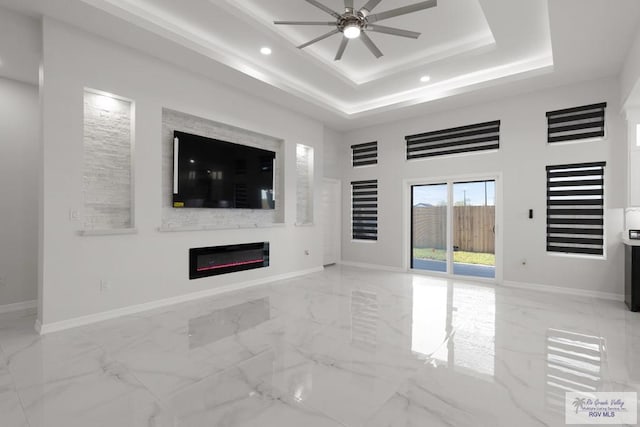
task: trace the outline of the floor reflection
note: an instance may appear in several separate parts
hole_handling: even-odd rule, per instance
[[[593,392],[601,390],[603,381],[601,373],[603,361],[604,347],[603,338],[554,329],[549,329],[547,333],[547,360],[546,391],[548,408],[564,413],[565,407],[565,392]]]
[[[0,316],[0,425],[63,426],[216,426],[239,427],[275,426],[334,427],[514,427],[564,426],[564,394],[568,391],[640,391],[640,314],[626,311],[623,303],[414,275],[336,266],[315,274],[281,283],[108,321],[41,337],[32,330],[36,315],[13,317]]]
[[[188,329],[190,349],[201,347],[214,342],[249,329],[269,320],[271,316],[270,311],[270,302],[269,297],[265,297],[217,310],[205,315],[193,318],[189,320]]]
[[[413,296],[412,351],[430,357],[435,364],[448,366],[473,375],[493,376],[495,371],[495,289],[441,281],[437,282],[417,278],[413,284]]]
[[[351,294],[351,324],[352,343],[367,346],[375,346],[377,342],[377,324],[379,316],[378,312],[379,308],[376,293],[359,290],[353,290]]]
[[[449,288],[444,281],[435,284],[424,278],[416,277],[413,282],[411,348],[413,352],[444,361],[448,361],[448,350],[446,342],[452,331],[451,315],[453,308],[449,301]]]

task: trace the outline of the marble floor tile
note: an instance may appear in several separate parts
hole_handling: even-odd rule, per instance
[[[177,425],[170,411],[164,408],[156,398],[140,384],[136,385],[131,379],[126,378],[116,379],[96,376],[79,383],[65,382],[24,391],[33,399],[26,411],[30,427],[55,427],[59,426],[72,427],[98,426],[102,427],[117,426],[129,427],[146,426],[171,427]]]
[[[11,375],[6,365],[4,355],[0,349],[0,420],[2,426],[11,427],[28,427],[28,423]]]
[[[26,310],[19,312],[0,314],[0,349],[2,349],[6,357],[11,357],[16,352],[42,339],[35,330],[35,324],[36,314],[34,310]]]
[[[278,365],[274,352],[266,351],[226,371],[195,384],[177,393],[169,399],[168,405],[174,411],[180,426],[196,427],[209,425],[222,427],[241,426],[278,426],[338,427],[343,425],[322,412],[308,408],[298,399],[291,399],[273,387],[273,377],[277,375]]]
[[[0,315],[0,426],[152,426],[295,427],[534,426],[564,426],[564,394],[568,391],[617,391],[640,392],[640,314],[628,312],[622,303],[418,275],[336,266],[314,274],[228,294],[149,311],[44,336],[34,333],[34,311]]]
[[[23,405],[29,426],[101,426],[118,425],[127,426],[150,425],[173,425],[157,399],[129,370],[97,345],[88,340],[77,331],[47,335],[27,346],[15,351],[7,361],[8,369],[15,382],[16,391]]]

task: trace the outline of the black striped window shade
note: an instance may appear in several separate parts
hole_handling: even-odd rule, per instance
[[[500,120],[488,122],[419,134],[407,136],[405,138],[407,146],[407,159],[423,158],[437,156],[472,152],[486,150],[499,149]]]
[[[548,122],[548,143],[559,142],[601,137],[605,137],[605,115],[606,103],[599,103],[590,105],[548,112],[546,114]]]
[[[377,155],[378,157],[377,148],[377,142],[368,142],[370,143],[359,144],[351,146],[352,150],[352,163],[353,167],[372,165],[377,164]]]
[[[355,181],[351,183],[352,187],[352,238],[355,240],[377,240],[378,216],[377,218],[378,208],[378,180],[368,180],[366,181]]]
[[[547,166],[547,251],[554,252],[581,254],[603,255],[604,241],[604,176],[605,162],[596,162],[553,166]]]

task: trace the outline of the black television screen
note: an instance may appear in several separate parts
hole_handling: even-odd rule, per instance
[[[174,159],[173,206],[177,208],[226,208],[249,209],[274,209],[274,165],[276,153],[271,151],[185,133],[174,130]]]

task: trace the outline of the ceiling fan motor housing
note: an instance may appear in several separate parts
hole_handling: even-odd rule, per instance
[[[366,28],[366,17],[361,13],[348,8],[345,13],[339,17],[337,23],[337,27],[342,33],[348,27],[357,27],[363,30]]]
[[[400,7],[372,15],[371,11],[383,0],[368,0],[366,4],[358,10],[354,9],[354,0],[344,0],[345,10],[342,14],[326,6],[317,0],[305,0],[309,3],[335,18],[336,22],[332,21],[273,21],[277,25],[308,25],[331,26],[336,25],[335,29],[297,47],[301,49],[336,34],[342,33],[344,36],[334,60],[340,61],[350,39],[359,38],[377,59],[384,55],[367,34],[366,31],[370,31],[392,35],[416,39],[420,36],[419,32],[411,31],[379,25],[376,22],[399,16],[404,15],[437,6],[437,0],[424,0],[418,3]]]

